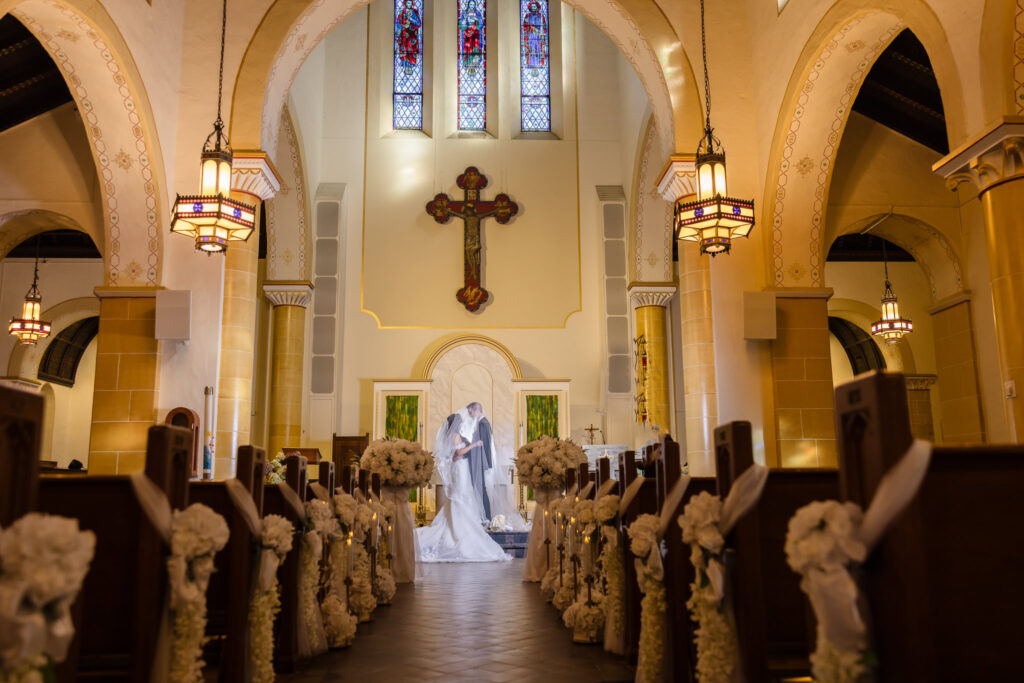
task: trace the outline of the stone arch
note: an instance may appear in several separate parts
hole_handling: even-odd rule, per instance
[[[157,286],[160,282],[160,274],[166,189],[162,172],[163,164],[152,113],[142,80],[130,52],[115,23],[99,3],[81,0],[0,0],[0,14],[11,13],[33,33],[61,71],[83,120],[96,167],[102,204],[103,240],[100,249],[104,256],[106,283],[113,286]]]
[[[11,212],[0,216],[0,259],[5,258],[8,253],[19,244],[34,236],[51,230],[62,229],[68,229],[87,233],[103,254],[104,241],[102,235],[98,235],[87,229],[72,217],[53,211],[38,209]]]
[[[367,4],[370,0],[344,0],[329,3],[322,0],[276,0],[268,10],[247,48],[235,80],[230,121],[230,137],[236,148],[274,149],[288,92],[296,75],[310,53],[334,26]],[[701,108],[691,65],[672,26],[654,0],[634,0],[621,4],[613,0],[564,0],[578,10],[610,37],[633,67],[648,96],[666,155],[676,149],[690,149],[702,129]]]
[[[857,300],[834,298],[829,301],[828,315],[842,319],[869,335],[872,323],[881,318],[881,309]],[[887,370],[894,372],[914,373],[916,367],[912,351],[909,344],[903,343],[897,345],[883,344],[875,344],[885,360]]]
[[[924,221],[909,215],[878,213],[865,216],[831,235],[826,236],[824,256],[833,242],[841,235],[861,232],[873,224],[870,232],[899,246],[911,254],[927,278],[932,301],[939,302],[963,291],[963,276],[960,260],[952,245],[943,233]]]
[[[48,346],[56,337],[58,333],[79,320],[100,315],[100,301],[95,297],[81,297],[63,301],[41,312],[41,318],[51,322],[52,334],[34,345],[17,344],[12,351],[8,362],[7,373],[9,377],[19,378],[35,382],[40,361]]]
[[[945,31],[924,0],[888,0],[881,9],[866,10],[856,0],[840,0],[825,14],[804,48],[789,83],[774,133],[762,209],[762,224],[770,226],[767,257],[772,287],[820,287],[823,283],[825,213],[835,159],[855,97],[875,60],[903,29],[909,28],[926,48],[940,87],[947,123],[947,134],[953,146],[966,135],[962,90]]]

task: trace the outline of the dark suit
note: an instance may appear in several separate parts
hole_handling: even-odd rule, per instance
[[[477,425],[474,441],[481,441],[482,445],[473,448],[467,455],[469,462],[470,471],[474,487],[480,492],[484,513],[487,519],[491,519],[491,510],[489,498],[487,494],[484,476],[484,472],[493,467],[492,454],[493,433],[489,422],[485,417],[480,419]]]

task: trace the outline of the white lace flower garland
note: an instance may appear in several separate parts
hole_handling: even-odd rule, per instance
[[[229,529],[223,517],[204,504],[194,503],[185,509],[173,512],[170,543],[171,555],[167,561],[171,592],[170,605],[172,613],[172,638],[168,682],[173,683],[189,683],[201,679],[203,666],[202,651],[207,620],[206,594],[210,577],[214,570],[214,555],[224,548],[229,539]]]
[[[788,565],[801,576],[801,588],[810,598],[816,610],[826,604],[831,604],[829,624],[819,619],[817,629],[817,647],[811,658],[812,674],[816,680],[831,683],[857,683],[870,671],[874,657],[868,648],[866,626],[860,617],[857,605],[857,586],[850,573],[851,567],[866,560],[868,548],[855,534],[863,523],[864,513],[857,504],[826,501],[811,503],[799,509],[789,521],[785,547]]]
[[[279,588],[277,577],[277,567],[292,548],[294,530],[291,522],[282,516],[272,514],[264,516],[261,538],[262,551],[260,561],[258,584],[254,592],[250,608],[250,642],[253,683],[275,683],[275,674],[273,668],[273,626],[276,615],[280,608]]]
[[[359,619],[360,624],[370,621],[371,616],[378,603],[373,591],[369,556],[363,544],[359,543],[355,547],[355,556],[352,583],[350,587],[350,601],[349,608]]]
[[[348,536],[344,535],[330,540],[328,553],[329,579],[328,586],[328,594],[321,605],[321,610],[327,642],[330,648],[346,647],[353,642],[357,630],[358,618],[349,611],[345,581],[347,574],[347,564],[349,551]]]
[[[662,680],[664,649],[664,628],[666,609],[666,602],[658,534],[660,526],[660,517],[650,514],[641,514],[628,528],[627,532],[630,539],[630,550],[638,558],[636,564],[638,583],[644,596],[641,603],[641,628],[636,680],[641,683],[651,683]]]
[[[38,513],[29,513],[18,519],[8,529],[0,529],[0,682],[42,683],[44,673],[52,677],[52,662],[62,662],[75,632],[69,609],[81,588],[95,551],[95,535],[90,531],[79,531],[78,520]]]
[[[682,540],[691,546],[691,562],[695,570],[695,581],[691,585],[691,595],[687,603],[691,618],[697,625],[695,636],[697,651],[697,675],[701,681],[724,682],[731,680],[738,655],[736,635],[724,612],[722,602],[725,592],[725,573],[721,555],[724,545],[724,538],[720,530],[722,503],[720,498],[707,492],[701,492],[690,499],[678,521],[682,534]]]
[[[606,623],[610,624],[616,637],[620,637],[624,634],[625,611],[625,574],[619,550],[619,534],[616,525],[619,510],[620,496],[612,494],[598,499],[595,508],[596,519],[601,525],[601,530],[604,541],[600,558],[603,583],[605,587],[605,597],[603,601]]]

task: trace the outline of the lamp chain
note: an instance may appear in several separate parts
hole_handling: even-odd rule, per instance
[[[223,130],[223,124],[221,112],[222,104],[223,73],[225,49],[226,29],[226,10],[227,0],[223,0],[222,7],[222,25],[220,51],[220,59],[218,81],[218,103],[217,118],[214,126],[219,130]],[[219,136],[216,144],[219,149]]]
[[[889,281],[887,265],[886,242],[883,238],[882,242],[883,262],[884,272],[884,276],[887,286]]]
[[[35,288],[37,287],[38,277],[38,268],[40,251],[41,239],[41,234],[36,236],[36,248],[34,270],[33,284],[32,287]]]
[[[705,5],[704,0],[700,0],[701,34],[703,64],[704,74],[705,96],[706,116],[705,133],[710,139],[711,133],[710,113],[711,109],[710,88],[706,43],[705,22]]]

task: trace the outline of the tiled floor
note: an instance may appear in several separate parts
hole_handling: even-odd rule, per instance
[[[425,565],[427,573],[413,585],[400,585],[393,605],[376,609],[373,623],[361,625],[353,646],[314,659],[301,674],[287,677],[288,683],[324,683],[336,681],[396,681],[404,678],[420,681],[556,682],[567,681],[633,681],[634,671],[623,659],[603,651],[600,646],[573,645],[570,631],[562,625],[559,613],[541,598],[537,584],[521,581],[522,559],[506,563]]]

